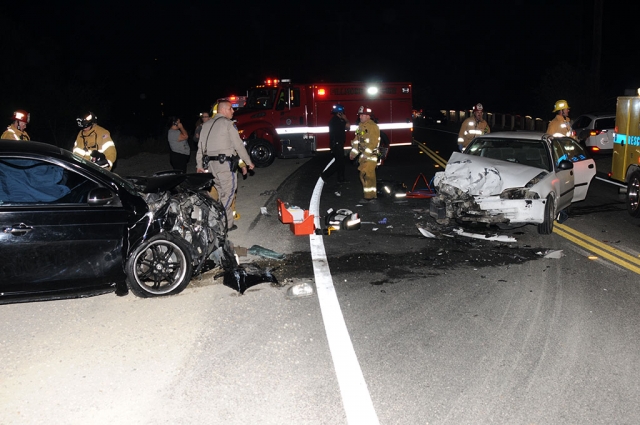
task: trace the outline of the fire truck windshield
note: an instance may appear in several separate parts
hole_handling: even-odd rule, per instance
[[[249,90],[246,104],[246,108],[255,109],[272,109],[278,89],[276,88],[256,88]]]

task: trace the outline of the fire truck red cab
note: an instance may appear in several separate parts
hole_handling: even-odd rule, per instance
[[[345,107],[345,112],[351,123],[351,129],[347,136],[347,148],[354,136],[358,121],[357,111],[360,106],[365,105],[373,110],[372,118],[376,120],[381,130],[381,152],[391,145],[410,145],[412,141],[412,85],[406,82],[380,83],[355,82],[351,83],[330,83],[296,84],[289,81],[267,80],[265,84],[248,89],[245,106],[237,110],[234,116],[241,137],[245,142],[252,160],[257,167],[267,167],[277,158],[299,158],[311,156],[317,151],[329,151],[328,125],[333,105],[340,103]]]

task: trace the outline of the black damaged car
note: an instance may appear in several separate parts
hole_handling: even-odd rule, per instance
[[[0,304],[18,302],[79,297],[112,292],[123,295],[130,290],[139,297],[151,297],[176,294],[184,290],[193,276],[203,272],[205,266],[232,269],[238,265],[227,237],[227,223],[224,208],[207,193],[214,179],[211,174],[182,174],[178,172],[168,172],[150,177],[134,177],[124,178],[82,159],[63,149],[45,143],[0,140],[0,254],[3,264],[0,270]]]

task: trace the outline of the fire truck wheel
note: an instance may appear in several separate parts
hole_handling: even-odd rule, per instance
[[[630,215],[634,217],[640,217],[640,171],[636,170],[631,175],[628,181],[627,190],[627,209]]]
[[[273,163],[275,159],[275,151],[272,145],[267,141],[263,139],[254,139],[248,141],[247,146],[247,150],[250,156],[251,160],[257,168],[262,168],[267,167]]]

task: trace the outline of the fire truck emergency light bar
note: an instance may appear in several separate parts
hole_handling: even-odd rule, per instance
[[[379,92],[379,88],[375,86],[371,86],[366,89],[368,95],[377,95]],[[317,91],[318,96],[325,96],[327,91],[323,88],[318,88]],[[408,93],[408,89],[403,88],[403,93]]]

